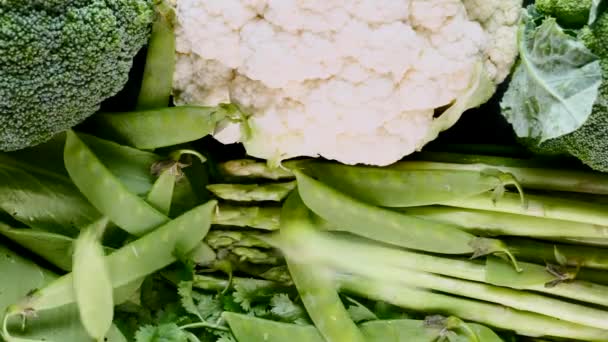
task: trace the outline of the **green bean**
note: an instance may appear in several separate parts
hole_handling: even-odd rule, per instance
[[[408,215],[443,223],[456,225],[467,231],[476,234],[495,236],[517,236],[551,238],[591,238],[608,237],[608,226],[601,226],[593,224],[515,214],[441,206],[431,206],[427,207],[400,208],[399,211]]]
[[[218,122],[238,111],[235,107],[227,106],[211,107],[184,106],[154,109],[123,113],[104,113],[96,115],[95,120],[100,130],[104,130],[106,134],[111,134],[122,142],[141,149],[153,149],[176,145],[200,139],[213,132]]]
[[[176,261],[176,253],[184,254],[193,250],[208,232],[211,222],[211,218],[216,202],[210,201],[193,209],[119,249],[104,258],[110,275],[113,289],[117,289],[163,268]],[[58,279],[47,286],[31,294],[21,302],[11,308],[9,316],[23,312],[44,310],[54,308],[74,302],[73,275],[70,273]]]
[[[173,28],[175,15],[171,6],[163,0],[158,2],[155,6],[156,10],[156,19],[152,26],[152,32],[148,43],[146,59],[141,88],[137,101],[136,109],[150,109],[166,107],[169,105],[170,97],[172,91],[174,68],[175,70],[175,34]]]
[[[112,284],[106,263],[104,250],[99,239],[108,223],[107,218],[103,218],[83,229],[74,244],[73,267],[73,289],[75,300],[78,306],[81,321],[89,335],[97,341],[102,341],[112,324],[114,308]]]
[[[296,183],[292,181],[292,182],[283,183],[253,184],[212,184],[207,186],[207,189],[213,193],[217,197],[224,200],[245,202],[270,201],[280,202],[296,187]]]
[[[608,340],[608,330],[598,329],[564,321],[551,317],[529,312],[516,310],[499,305],[446,295],[423,290],[405,287],[396,282],[389,282],[371,277],[348,274],[339,274],[339,282],[343,290],[371,299],[384,301],[405,308],[425,312],[439,312],[452,314],[462,318],[502,329],[512,330],[521,335],[537,337],[542,336],[560,337],[578,340],[597,341],[603,341]]]
[[[335,190],[320,182],[296,170],[295,172],[297,179],[299,193],[307,207],[324,219],[336,226],[338,230],[347,231],[371,239],[403,247],[432,252],[448,254],[466,254],[474,251],[470,244],[476,237],[460,230],[455,226],[432,222],[408,216],[386,209],[376,207],[356,200]]]
[[[168,218],[160,213],[142,199],[128,191],[124,186],[99,160],[74,132],[68,131],[67,135],[64,158],[65,165],[73,181],[90,203],[113,222],[130,233],[136,235],[142,235],[166,222]]]
[[[277,206],[235,206],[227,204],[220,204],[217,209],[213,219],[213,225],[231,226],[255,228],[265,230],[278,230],[280,223],[280,214],[281,208]]]
[[[365,341],[364,337],[350,317],[347,311],[342,303],[332,279],[331,271],[315,265],[300,262],[292,259],[290,255],[286,255],[286,261],[293,281],[308,313],[320,333],[328,342],[337,341]],[[297,192],[293,192],[286,201],[281,212],[281,234],[295,240],[287,240],[296,245],[298,237],[302,231],[315,230],[309,218],[308,210],[303,204]]]
[[[304,171],[322,182],[349,196],[374,205],[386,207],[405,207],[429,205],[475,195],[496,189],[513,180],[509,175],[498,172],[485,172],[485,170],[475,170],[409,169],[405,170],[362,166],[351,166],[325,162],[314,162],[303,164]]]
[[[553,196],[549,196],[526,194],[526,206],[523,208],[517,195],[511,193],[507,193],[499,200],[495,202],[489,194],[484,194],[441,203],[448,206],[508,213],[563,220],[594,224],[602,226],[608,226],[608,205],[587,202],[561,198]]]

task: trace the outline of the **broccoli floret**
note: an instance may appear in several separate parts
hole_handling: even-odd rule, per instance
[[[592,0],[537,0],[535,4],[538,11],[546,15],[556,18],[561,25],[569,27],[575,27],[579,28],[588,22]]]
[[[608,11],[599,17],[592,28],[585,27],[580,33],[580,37],[587,47],[600,58],[604,80],[600,87],[598,97],[595,103],[591,114],[583,126],[571,133],[555,139],[550,140],[533,149],[533,151],[548,154],[569,154],[579,158],[582,162],[599,171],[608,172],[608,43]]]
[[[0,0],[0,150],[11,151],[44,142],[57,133],[74,126],[98,110],[102,101],[114,95],[124,87],[135,55],[147,41],[154,16],[152,0]]]

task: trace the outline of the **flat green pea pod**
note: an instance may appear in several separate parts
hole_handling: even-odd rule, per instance
[[[213,132],[220,121],[233,116],[238,116],[240,112],[234,105],[221,105],[217,107],[183,106],[154,109],[122,113],[102,113],[95,116],[95,121],[101,133],[110,135],[116,140],[141,149],[153,149],[181,144],[197,140],[206,136]]]
[[[320,333],[327,342],[341,341],[348,342],[364,342],[365,338],[350,317],[337,292],[337,286],[333,280],[333,271],[328,268],[324,269],[318,265],[301,263],[293,259],[289,247],[282,251],[287,254],[285,258],[293,281],[308,313]],[[299,235],[315,229],[309,217],[309,212],[302,202],[297,192],[295,190],[287,199],[283,206],[281,214],[281,237],[287,241],[287,246],[294,245],[294,249],[297,250]]]
[[[313,176],[322,182],[352,197],[370,204],[386,207],[407,207],[429,205],[460,198],[464,198],[486,192],[496,190],[498,196],[506,184],[517,184],[514,178],[509,174],[490,169],[483,171],[427,169],[409,169],[403,170],[392,168],[385,168],[362,166],[351,166],[328,162],[310,162],[302,164],[305,172]]]
[[[210,201],[187,212],[147,234],[104,257],[115,294],[121,287],[128,286],[135,281],[155,272],[169,265],[177,260],[176,255],[184,255],[196,248],[209,230],[213,211],[216,205],[216,201]],[[37,312],[56,308],[76,302],[73,284],[73,274],[70,273],[54,281],[47,286],[30,294],[21,302],[11,307],[5,317],[5,322],[15,315],[31,315]]]
[[[108,223],[107,218],[103,218],[83,229],[74,244],[73,265],[73,290],[80,315],[80,319],[88,334],[97,341],[103,341],[112,324],[114,311],[113,290],[112,284],[106,263],[104,249],[99,239]]]
[[[36,319],[24,321],[22,317],[13,317],[5,321],[0,332],[0,340],[10,342],[61,342],[65,341],[92,342],[80,321],[77,306],[73,304],[60,307],[55,310],[37,313]],[[58,278],[56,274],[36,264],[5,247],[0,241],[0,271],[2,278],[0,285],[0,312],[4,313],[9,305],[22,298],[32,289],[43,287]],[[106,337],[108,342],[126,342],[127,340],[113,324]],[[22,327],[25,322],[25,329]]]
[[[342,230],[371,239],[403,247],[431,252],[447,254],[467,254],[475,251],[471,244],[477,237],[461,230],[456,226],[428,221],[414,217],[403,215],[394,211],[377,207],[357,200],[342,193],[310,177],[299,171],[294,171],[297,178],[298,191],[305,205],[322,218],[337,227],[336,230]]]
[[[68,131],[66,141],[64,156],[65,166],[72,180],[90,203],[113,222],[133,235],[141,235],[146,233],[166,222],[168,218],[159,212],[152,206],[136,195],[127,190],[125,186],[108,170],[88,147],[73,131]]]
[[[136,110],[167,107],[169,104],[173,83],[173,77],[175,66],[175,47],[176,43],[174,30],[175,13],[169,4],[164,0],[160,0],[155,2],[156,15],[156,19],[152,26],[152,33],[148,43],[146,59],[141,88],[137,101]]]
[[[465,342],[503,342],[491,329],[482,325],[470,323],[467,325],[477,339],[472,338],[470,334],[457,330],[445,329],[453,327],[444,327],[429,323],[427,320],[419,320],[402,319],[398,320],[378,320],[362,323],[359,327],[367,342],[435,342],[443,336],[450,333],[450,341]],[[283,323],[225,311],[223,315],[237,341],[250,342],[277,342],[292,341],[321,342],[325,341],[318,331],[312,326]]]

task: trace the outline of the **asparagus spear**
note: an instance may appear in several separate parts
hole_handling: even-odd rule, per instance
[[[608,237],[608,226],[602,226],[593,224],[516,214],[442,206],[425,206],[421,207],[402,208],[398,210],[409,215],[444,223],[457,225],[468,231],[482,235],[501,236],[519,236],[562,239],[567,238],[601,238]]]
[[[296,186],[295,181],[290,181],[292,182],[260,184],[212,184],[207,186],[207,189],[219,198],[224,200],[245,202],[266,201],[270,201],[281,202]]]
[[[337,274],[338,280],[343,290],[371,299],[384,301],[405,308],[419,311],[448,313],[462,318],[502,329],[512,330],[519,334],[535,337],[548,336],[591,341],[603,341],[608,339],[608,330],[598,329],[564,321],[554,318],[533,313],[511,309],[504,306],[471,300],[404,286],[400,283],[381,280],[376,278],[350,274]]]
[[[526,194],[526,206],[522,206],[519,195],[512,193],[507,193],[496,202],[491,193],[483,194],[449,201],[441,204],[446,206],[490,211],[526,215],[530,216],[571,221],[593,224],[604,226],[608,225],[608,205],[539,195]]]
[[[263,206],[265,207],[257,206],[237,206],[222,204],[217,207],[213,219],[213,225],[231,226],[257,228],[264,230],[277,230],[279,227],[281,207]]]
[[[320,265],[338,265],[335,267],[345,267],[349,264],[358,265],[375,265],[379,267],[392,267],[396,269],[413,270],[443,275],[466,280],[489,283],[487,271],[488,265],[477,263],[473,261],[454,259],[408,251],[376,244],[352,236],[321,232],[317,232],[306,235],[301,234],[301,248],[291,248],[288,252]],[[524,263],[520,263],[524,272],[517,272],[511,268],[514,275],[509,281],[503,281],[500,285],[518,289],[539,292],[584,302],[608,306],[608,287],[579,280],[562,282],[552,287],[545,287],[547,283],[558,278],[546,272],[543,266]],[[281,240],[275,237],[262,238],[281,249]],[[519,273],[522,277],[516,277]]]

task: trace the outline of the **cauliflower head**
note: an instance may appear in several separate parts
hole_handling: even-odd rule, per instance
[[[176,28],[177,56],[174,90],[176,104],[215,105],[229,101],[238,105],[247,113],[246,119],[227,121],[219,126],[214,136],[224,143],[242,142],[250,155],[276,162],[296,156],[322,157],[350,164],[388,165],[419,149],[457,121],[463,111],[486,102],[509,73],[517,54],[516,35],[522,4],[520,0],[179,0],[176,4],[177,23]]]

